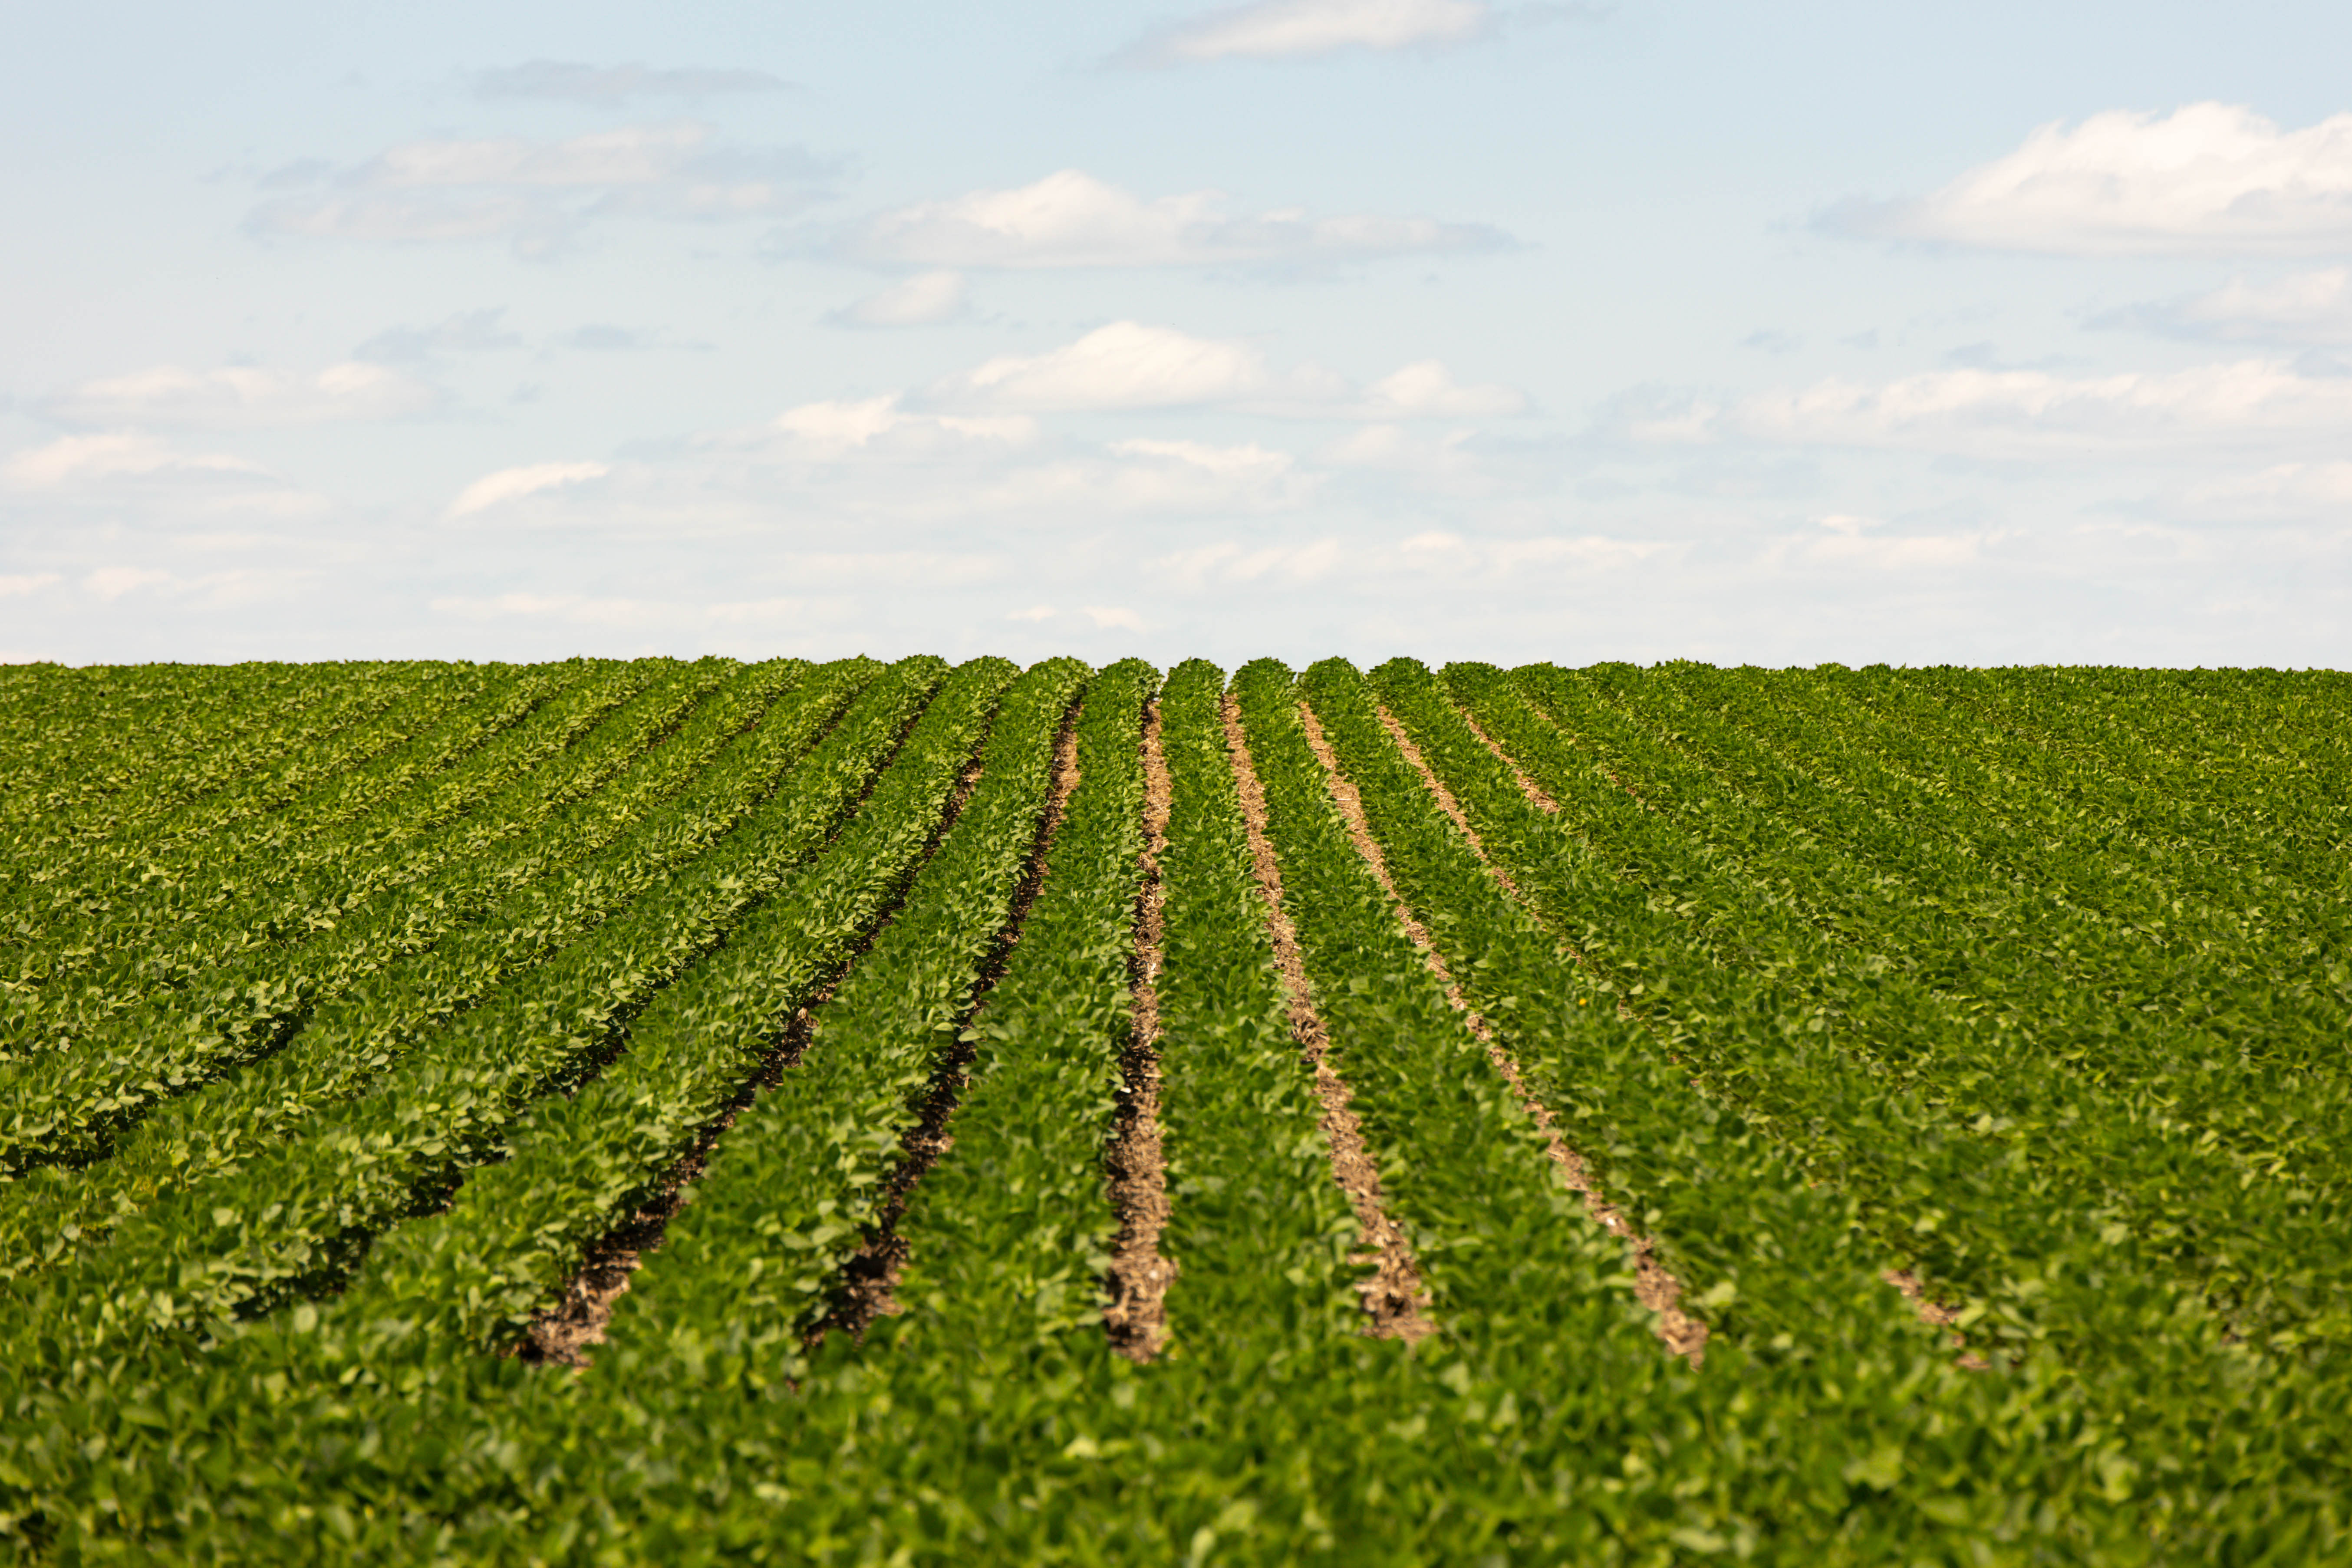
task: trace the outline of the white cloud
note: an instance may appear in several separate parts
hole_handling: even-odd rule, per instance
[[[57,584],[63,580],[56,572],[24,574],[0,574],[0,597],[28,596]]]
[[[932,324],[953,320],[966,313],[969,305],[964,278],[953,270],[934,270],[917,275],[858,300],[834,314],[831,319],[846,325],[887,328]]]
[[[1221,584],[1277,584],[1303,585],[1334,581],[1426,583],[1435,580],[1516,584],[1533,573],[1578,577],[1625,569],[1677,548],[1665,542],[1618,539],[1601,535],[1475,538],[1449,531],[1431,531],[1394,540],[1325,538],[1299,543],[1255,545],[1226,541],[1176,552],[1152,563],[1172,582],[1193,592]]]
[[[1064,170],[1023,188],[977,191],[946,201],[920,204],[877,215],[855,226],[839,243],[843,254],[868,262],[951,268],[1152,268],[1254,263],[1325,264],[1391,255],[1489,250],[1510,243],[1490,227],[1365,215],[1316,218],[1295,207],[1233,217],[1221,193],[1206,191],[1148,200],[1074,170]]]
[[[26,489],[46,489],[124,478],[184,477],[269,478],[268,470],[251,461],[226,454],[186,454],[174,449],[151,437],[132,432],[121,432],[66,437],[12,455],[0,471],[13,485]]]
[[[612,471],[607,464],[593,461],[520,466],[494,472],[471,483],[455,499],[446,514],[453,520],[538,493],[566,488],[605,478]]]
[[[1177,585],[1196,590],[1213,581],[1252,583],[1271,579],[1300,585],[1325,577],[1349,557],[1349,551],[1337,539],[1327,538],[1302,544],[1249,546],[1229,542],[1181,551],[1156,560],[1150,564]]]
[[[125,567],[109,567],[92,571],[84,577],[83,584],[87,590],[100,599],[111,601],[139,589],[173,581],[172,574],[167,572],[151,569]]]
[[[964,503],[970,508],[1030,519],[1062,516],[1089,519],[1171,513],[1256,515],[1295,509],[1311,499],[1320,484],[1318,476],[1299,473],[1290,455],[1256,446],[1220,447],[1191,441],[1136,440],[1111,443],[1105,457],[1076,458],[1018,468]]]
[[[2095,327],[2130,326],[2193,340],[2258,342],[2294,346],[2352,343],[2352,268],[2337,267],[2299,273],[2258,285],[2235,279],[2220,289],[2174,300],[2136,306],[2100,317],[2089,323]]]
[[[1260,351],[1246,343],[1196,338],[1173,330],[1123,321],[1102,327],[1059,349],[1037,355],[1003,354],[936,385],[932,395],[941,400],[1038,411],[1163,407],[1227,402],[1267,392],[1275,385]]]
[[[249,213],[246,226],[252,233],[393,242],[509,237],[525,256],[558,251],[591,218],[622,214],[692,220],[774,216],[803,205],[829,168],[802,150],[713,146],[709,126],[684,121],[616,128],[551,142],[512,137],[422,141],[400,144],[328,180],[325,187],[268,200]],[[310,165],[296,165],[268,184],[305,185],[320,176]]]
[[[1476,459],[1462,447],[1475,433],[1467,429],[1452,432],[1435,440],[1426,439],[1396,424],[1375,424],[1363,426],[1334,444],[1322,454],[1326,460],[1339,466],[1431,476],[1455,476],[1475,471]]]
[[[1489,34],[1497,19],[1493,6],[1479,0],[1257,0],[1254,3],[1212,12],[1150,37],[1127,52],[1126,58],[1139,64],[1171,64],[1235,58],[1282,58],[1318,56],[1346,49],[1390,50],[1457,44]]]
[[[1375,571],[1417,574],[1441,573],[1451,575],[1496,578],[1546,569],[1574,569],[1584,572],[1621,570],[1675,548],[1670,542],[1596,535],[1487,539],[1469,539],[1450,531],[1438,531],[1408,537],[1389,552],[1380,552],[1368,563]]]
[[[2336,459],[2273,465],[2251,475],[2236,476],[2190,486],[2172,504],[2171,509],[2189,517],[2231,521],[2270,521],[2326,519],[2339,521],[2352,513],[2352,461]]]
[[[441,597],[430,602],[433,612],[480,621],[516,618],[601,627],[661,629],[686,626],[728,626],[787,621],[804,613],[810,602],[803,597],[692,604],[623,596],[552,594],[511,593],[485,598]]]
[[[1526,406],[1523,395],[1502,385],[1463,385],[1436,360],[1409,365],[1359,392],[1335,372],[1308,363],[1279,373],[1270,367],[1262,350],[1244,341],[1197,337],[1176,330],[1126,320],[1099,328],[1067,344],[1041,353],[1000,355],[933,384],[924,395],[937,404],[1048,412],[1242,405],[1290,416],[1371,419],[1463,418],[1517,412]]]
[[[1884,573],[1914,573],[1962,568],[1977,561],[1986,546],[2002,536],[1986,531],[1915,535],[1879,534],[1872,531],[1884,526],[1880,520],[1852,514],[1828,514],[1816,520],[1820,532],[1785,536],[1765,552],[1765,564],[1777,567],[1844,568]]]
[[[1958,370],[1925,374],[1875,385],[1835,379],[1751,397],[1721,416],[1698,404],[1685,425],[1658,420],[1652,439],[1687,439],[1734,432],[1780,442],[1905,448],[1990,458],[2139,455],[2159,457],[2295,445],[2338,446],[2352,435],[2352,378],[2305,376],[2275,361],[2246,361],[2172,371],[2076,378],[2038,371]]]
[[[601,68],[585,63],[537,59],[518,66],[476,72],[471,80],[481,97],[546,99],[613,106],[638,97],[697,98],[719,94],[774,92],[792,85],[764,71],[740,68],[652,68],[639,63]]]
[[[1201,470],[1219,478],[1255,483],[1271,483],[1290,473],[1294,461],[1290,455],[1252,444],[1235,447],[1219,447],[1194,441],[1142,439],[1110,442],[1108,450],[1121,457],[1165,460]]]
[[[1871,233],[1979,247],[2075,255],[2200,254],[2305,254],[2352,249],[2352,112],[2291,132],[2244,107],[2202,101],[2162,117],[2125,110],[2095,114],[2071,129],[2059,121],[2039,127],[2018,150],[1975,170],[1918,202],[1851,205],[1827,215],[1832,225]]]
[[[919,414],[904,411],[895,395],[860,400],[837,400],[799,405],[776,417],[772,427],[784,436],[794,456],[827,459],[874,447],[880,441],[890,455],[902,455],[910,449],[960,444],[1015,447],[1035,441],[1038,432],[1035,421],[1024,416],[963,416]]]
[[[1526,399],[1517,390],[1497,384],[1465,385],[1455,382],[1444,363],[1433,360],[1410,364],[1370,385],[1364,400],[1364,415],[1375,418],[1406,418],[1427,417],[1455,419],[1513,415],[1525,410]]]
[[[1098,629],[1118,628],[1141,634],[1145,628],[1140,616],[1131,609],[1123,607],[1086,606],[1084,612]]]
[[[1027,609],[1012,612],[1005,617],[1011,620],[1034,623],[1045,621],[1053,618],[1056,612],[1052,605],[1036,605]]]
[[[385,366],[353,360],[309,374],[238,365],[204,373],[166,365],[81,384],[38,405],[45,416],[68,425],[230,429],[403,418],[429,412],[439,405],[442,395],[428,384]]]

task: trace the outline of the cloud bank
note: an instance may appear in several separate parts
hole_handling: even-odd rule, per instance
[[[958,319],[969,311],[969,300],[963,275],[953,270],[935,270],[916,275],[846,307],[829,317],[838,324],[876,328],[893,328],[934,324]]]
[[[383,364],[352,361],[308,374],[239,365],[201,373],[169,364],[80,384],[37,405],[45,417],[68,426],[237,429],[397,419],[430,413],[441,405],[441,395],[427,384]]]
[[[1221,193],[1205,191],[1148,200],[1071,168],[1019,188],[981,191],[882,213],[851,227],[835,247],[844,258],[871,263],[946,268],[1171,268],[1244,264],[1328,264],[1400,255],[1478,252],[1507,247],[1509,238],[1489,226],[1368,215],[1312,217],[1300,208],[1234,216]]]
[[[2338,267],[2296,274],[2258,285],[2236,279],[2218,290],[2131,307],[2095,318],[2088,324],[2095,328],[2132,327],[2181,339],[2302,346],[2352,343],[2352,268]]]
[[[1694,407],[1683,420],[1654,420],[1645,438],[1685,442],[1740,435],[1782,443],[1912,449],[1985,458],[2089,457],[2184,458],[2352,439],[2352,378],[2305,375],[2277,361],[2252,360],[2170,371],[2074,378],[2039,371],[1957,370],[1919,374],[1874,384],[1835,379],[1748,398],[1727,408]]]
[[[2337,114],[2300,131],[2286,131],[2248,108],[2208,101],[2186,106],[2165,117],[2120,110],[2095,115],[2071,129],[2059,121],[2038,128],[2019,149],[1916,201],[1849,204],[1824,215],[1828,226],[1853,233],[1979,247],[2080,256],[2181,255],[2296,255],[2352,250],[2352,113]]]
[[[1148,36],[1121,55],[1123,64],[1166,66],[1231,59],[1279,59],[1318,57],[1350,50],[1384,51],[1455,46],[1491,34],[1496,23],[1496,8],[1481,0],[1260,0],[1251,4],[1214,11]]]
[[[832,167],[802,149],[731,147],[714,143],[711,127],[693,121],[614,128],[552,142],[516,137],[417,141],[398,145],[340,173],[313,163],[291,165],[264,184],[310,188],[265,201],[248,214],[245,227],[254,235],[381,242],[426,242],[507,238],[525,256],[545,255],[562,248],[589,220],[623,215],[692,222],[780,216],[809,203]]]

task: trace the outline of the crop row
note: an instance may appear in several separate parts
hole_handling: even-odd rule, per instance
[[[674,736],[579,802],[633,800],[643,820],[539,861],[408,955],[294,1013],[257,1060],[230,1059],[1,1194],[0,1233],[25,1260],[1,1310],[0,1536],[59,1560],[950,1561],[2315,1561],[2344,1547],[2347,1409],[2338,1210],[2342,1072],[2327,1053],[2341,915],[2325,871],[2280,865],[2253,811],[2170,764],[2229,737],[2259,767],[2291,763],[2275,818],[2309,845],[2332,834],[2327,742],[2277,730],[2327,692],[2265,686],[2249,718],[2086,680],[1387,666],[1215,668],[982,662],[772,672],[686,700]],[[1122,1092],[1153,1071],[1167,1162],[1167,1336],[1155,1346],[1107,1332]],[[455,710],[277,806],[349,825],[428,819],[422,793],[510,732]],[[1565,1182],[1545,1121],[1713,1331],[1698,1365],[1667,1353],[1634,1287],[1634,1253]],[[1378,1339],[1360,1301],[1370,1212],[1409,1254],[1427,1333]],[[1166,773],[1155,1040],[1135,1028],[1148,773]],[[583,1369],[504,1353],[634,1262],[618,1301],[590,1306]],[[1322,1073],[1377,1167],[1377,1191],[1341,1192]],[[1898,1268],[1958,1310],[1931,1325],[1882,1276]],[[2084,713],[2066,742],[2021,736]]]

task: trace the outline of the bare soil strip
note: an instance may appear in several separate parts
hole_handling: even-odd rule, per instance
[[[1547,814],[1557,816],[1561,809],[1558,801],[1549,795],[1497,742],[1494,740],[1468,712],[1457,705],[1456,711],[1472,732],[1494,756],[1510,770],[1526,797]]]
[[[1360,1284],[1371,1335],[1414,1342],[1438,1331],[1427,1313],[1428,1297],[1402,1230],[1382,1207],[1378,1169],[1365,1143],[1348,1085],[1328,1063],[1328,1032],[1315,1008],[1296,929],[1284,905],[1281,873],[1268,837],[1265,798],[1249,754],[1235,698],[1228,692],[1222,703],[1223,723],[1252,853],[1255,874],[1266,901],[1268,926],[1294,1039],[1314,1071],[1316,1095],[1324,1110],[1321,1120],[1336,1180],[1349,1199],[1372,1253],[1358,1260],[1376,1263],[1375,1276]]]
[[[1906,1270],[1886,1270],[1880,1277],[1897,1290],[1912,1304],[1923,1323],[1948,1328],[1958,1319],[1958,1310],[1928,1298],[1921,1282]],[[1468,713],[1457,707],[1456,711],[1465,722],[1496,757],[1510,768],[1527,799],[1548,814],[1558,816],[1561,808]],[[1952,1344],[1963,1352],[1957,1363],[1967,1370],[1989,1370],[1990,1363],[1968,1347],[1965,1336],[1954,1331],[1949,1336]],[[1457,810],[1409,742],[1406,752],[1446,802],[1449,812]],[[1490,864],[1489,868],[1506,887],[1511,886],[1504,872]],[[1382,710],[1382,717],[1403,742],[1402,733]],[[1483,847],[1473,833],[1470,839],[1485,858]],[[1620,1013],[1628,1013],[1621,1000]]]
[[[793,1019],[759,1069],[675,1165],[661,1177],[642,1206],[587,1249],[583,1265],[554,1304],[536,1315],[522,1342],[509,1352],[527,1362],[583,1368],[592,1363],[585,1348],[604,1342],[616,1300],[628,1289],[628,1277],[639,1267],[641,1255],[661,1245],[668,1220],[679,1210],[686,1188],[704,1173],[713,1146],[756,1095],[798,1062],[809,1041],[813,1012],[829,999],[856,963],[889,926],[920,868],[934,854],[971,798],[983,772],[977,749],[958,780],[940,820],[879,919]],[[863,807],[920,716],[919,711],[904,725],[888,756],[874,769],[825,841],[828,847]],[[604,1059],[626,1047],[616,1043]]]
[[[1124,1087],[1106,1163],[1114,1205],[1120,1220],[1109,1279],[1112,1300],[1105,1314],[1106,1329],[1118,1352],[1139,1363],[1152,1359],[1166,1338],[1165,1296],[1179,1268],[1159,1252],[1159,1241],[1170,1216],[1159,1115],[1160,1027],[1156,982],[1163,959],[1164,908],[1159,857],[1166,850],[1172,786],[1161,747],[1159,704],[1154,700],[1148,708],[1140,742],[1145,780],[1145,847],[1141,855],[1142,879],[1138,897],[1130,965],[1132,1012],[1129,1042],[1120,1059]]]
[[[1053,784],[1005,921],[980,970],[954,1034],[955,1042],[933,1071],[917,1125],[904,1136],[900,1158],[884,1183],[872,1237],[844,1268],[845,1279],[833,1310],[810,1327],[803,1342],[812,1350],[829,1333],[843,1331],[860,1342],[874,1319],[901,1312],[894,1293],[910,1249],[898,1230],[912,1190],[954,1143],[947,1129],[965,1090],[976,1047],[961,1037],[1007,966],[1046,876],[1051,846],[1078,779],[1076,728],[1082,695],[1066,710],[1055,742]]]
[[[1299,712],[1311,747],[1324,769],[1328,787],[1361,856],[1391,900],[1395,915],[1456,1008],[1544,1136],[1549,1155],[1568,1187],[1580,1194],[1590,1214],[1605,1227],[1627,1241],[1634,1262],[1636,1300],[1657,1315],[1655,1332],[1669,1350],[1697,1365],[1703,1359],[1707,1326],[1679,1310],[1680,1282],[1655,1261],[1652,1239],[1636,1233],[1619,1210],[1606,1201],[1580,1155],[1569,1147],[1557,1130],[1550,1110],[1528,1089],[1517,1065],[1482,1015],[1470,1005],[1423,925],[1412,912],[1393,882],[1381,850],[1370,829],[1358,788],[1346,775],[1310,707],[1302,700]],[[1459,806],[1383,706],[1378,710],[1381,721],[1484,861],[1485,850]],[[1507,876],[1488,861],[1488,871],[1516,894]]]

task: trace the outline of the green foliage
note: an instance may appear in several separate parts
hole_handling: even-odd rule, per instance
[[[0,1553],[32,1562],[892,1563],[2306,1563],[2351,1546],[2352,1075],[2346,1072],[2352,689],[2340,676],[2262,672],[1379,667],[1150,668],[914,660],[0,670]],[[1169,1197],[1169,1341],[1139,1365],[1103,1331],[1115,1214],[1105,1165],[1131,1069],[1150,721],[1170,775],[1156,1052]],[[1314,1007],[1427,1292],[1433,1334],[1412,1345],[1366,1333],[1363,1246],[1285,1008],[1228,743],[1227,704],[1256,774]],[[1334,770],[1350,784],[1390,883],[1536,1101],[1711,1331],[1702,1365],[1668,1355],[1633,1290],[1633,1256],[1564,1184],[1537,1122],[1417,950],[1336,803]],[[582,1369],[506,1353],[615,1241],[646,1250]],[[1958,1315],[1932,1327],[1881,1276],[1900,1267]],[[640,1219],[682,1175],[690,1183],[656,1238]],[[1076,784],[1048,816],[1065,734]]]

